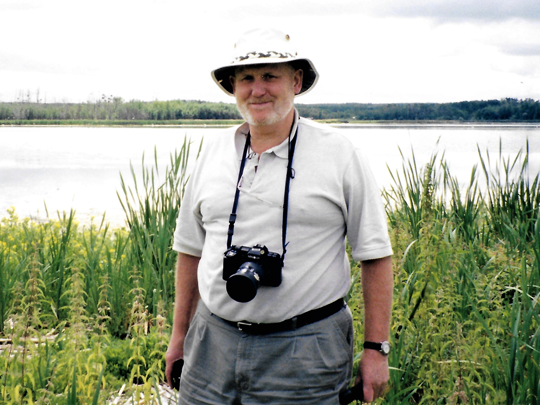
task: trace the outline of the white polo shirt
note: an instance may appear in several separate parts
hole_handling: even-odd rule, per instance
[[[346,236],[351,246],[353,259],[357,261],[386,257],[392,254],[380,192],[365,159],[346,138],[330,127],[302,118],[297,120],[293,129],[293,135],[298,124],[298,137],[293,162],[295,176],[290,183],[287,241],[288,245],[284,263],[282,284],[277,287],[261,286],[254,300],[240,304],[229,297],[222,275],[223,255],[227,248],[227,233],[243,149],[249,127],[245,124],[205,138],[203,149],[187,185],[176,228],[173,247],[176,251],[199,257],[198,280],[201,298],[211,312],[227,320],[266,323],[278,322],[330,303],[346,295],[350,287],[350,267],[346,251]],[[288,139],[283,143],[247,160],[240,186],[240,195],[232,245],[243,246],[266,245],[270,251],[282,254],[282,221],[285,183],[288,158]]]

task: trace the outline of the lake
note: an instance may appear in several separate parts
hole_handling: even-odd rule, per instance
[[[220,128],[179,128],[163,127],[121,128],[99,127],[18,127],[2,126],[0,130],[0,217],[7,216],[7,209],[13,206],[20,217],[44,218],[46,205],[51,218],[58,212],[68,211],[72,208],[77,211],[76,217],[81,222],[87,222],[93,217],[100,221],[105,211],[107,221],[114,225],[124,225],[124,215],[116,193],[121,191],[120,172],[126,180],[131,180],[130,161],[140,178],[143,152],[147,166],[153,163],[156,147],[159,167],[163,170],[169,162],[170,153],[181,148],[185,137],[191,138],[195,151],[203,136],[224,130]],[[394,172],[402,167],[403,161],[400,151],[409,159],[413,150],[418,167],[425,165],[433,154],[444,155],[453,175],[464,185],[468,183],[473,166],[479,164],[477,145],[484,155],[488,150],[493,162],[498,155],[501,141],[503,156],[513,157],[529,143],[530,162],[529,175],[534,177],[540,170],[540,125],[496,125],[492,124],[476,125],[343,125],[336,128],[350,139],[368,158],[381,187],[390,187],[391,181],[387,166]]]

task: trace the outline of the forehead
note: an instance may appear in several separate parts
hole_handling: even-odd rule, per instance
[[[262,73],[273,72],[294,72],[293,68],[290,64],[286,63],[278,63],[274,64],[260,64],[239,66],[235,68],[234,75],[243,74],[253,74],[258,75]]]

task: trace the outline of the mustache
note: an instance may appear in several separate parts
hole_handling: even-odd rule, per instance
[[[251,104],[261,104],[271,102],[274,100],[270,99],[250,99],[246,101],[248,102],[246,103]]]

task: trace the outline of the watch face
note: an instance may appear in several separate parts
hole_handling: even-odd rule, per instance
[[[390,346],[389,342],[385,341],[383,342],[381,342],[381,351],[384,355],[388,355],[390,352]]]

